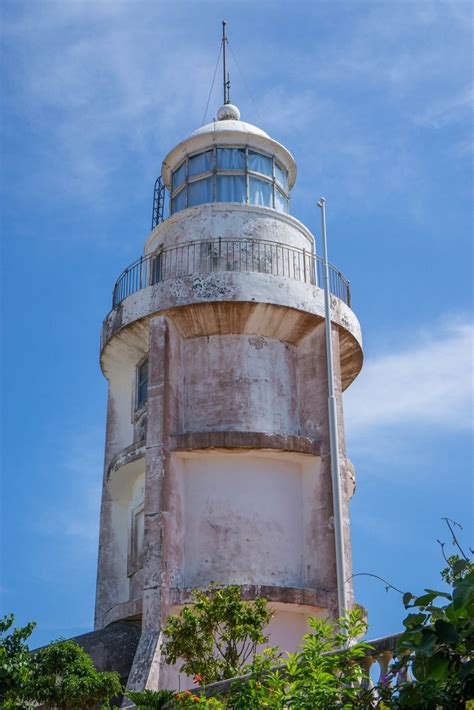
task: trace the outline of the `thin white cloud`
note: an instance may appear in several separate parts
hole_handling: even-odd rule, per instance
[[[58,521],[64,534],[69,537],[76,538],[79,544],[89,545],[94,555],[96,552],[94,544],[97,540],[98,535],[104,446],[103,435],[99,428],[74,435],[69,442],[67,450],[63,452],[65,474],[70,482],[67,495],[63,501],[63,509],[59,516]]]
[[[94,3],[84,0],[67,3],[51,0],[4,19],[4,34],[11,47],[15,77],[15,110],[23,110],[41,136],[40,162],[32,161],[38,191],[56,181],[58,190],[89,200],[107,193],[125,160],[139,165],[142,171],[157,171],[164,153],[198,124],[202,114],[217,53],[217,39],[214,47],[191,28],[194,5],[189,5],[187,24],[177,19],[182,3],[164,13],[158,4],[119,1]],[[383,193],[411,193],[411,184],[423,185],[423,172],[417,163],[408,125],[441,126],[466,114],[462,91],[466,82],[465,55],[469,23],[460,3],[426,2],[406,4],[364,4],[352,12],[351,21],[315,44],[275,44],[271,32],[265,39],[265,52],[252,36],[238,38],[238,59],[257,99],[255,113],[263,116],[261,126],[299,146],[301,175],[308,174],[308,184],[313,184],[324,173],[338,173],[339,190],[356,197],[371,191],[373,198],[384,175]],[[353,94],[358,85],[373,98],[389,102],[397,130],[381,121],[368,125],[363,113],[364,103],[354,103]],[[445,36],[457,36],[447,53]],[[237,103],[246,96],[243,85]],[[215,111],[214,97],[209,113]],[[238,86],[238,71],[233,72]]]
[[[357,446],[365,446],[364,442],[372,441],[375,433],[390,438],[391,434],[407,428],[411,431],[429,428],[439,431],[468,432],[473,428],[474,379],[472,367],[473,359],[474,325],[470,322],[456,320],[453,325],[445,324],[434,325],[429,336],[425,330],[409,345],[367,358],[361,374],[345,395],[345,420],[348,437]],[[400,334],[400,343],[407,342],[406,335]]]
[[[457,122],[467,117],[472,117],[474,105],[474,89],[468,88],[456,95],[444,98],[435,102],[421,111],[419,115],[415,117],[415,122],[421,125],[433,128],[441,128],[449,124]]]
[[[66,536],[73,555],[95,556],[97,551],[103,463],[104,437],[101,427],[92,428],[65,436],[65,442],[52,463],[59,481],[55,494],[55,499],[60,500],[60,506],[51,505],[51,489],[46,490],[40,505],[36,506],[37,516],[33,523],[34,527],[39,534],[54,538]]]

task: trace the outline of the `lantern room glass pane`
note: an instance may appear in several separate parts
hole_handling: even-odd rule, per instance
[[[217,202],[231,202],[246,203],[246,193],[245,178],[243,175],[229,176],[217,176]]]
[[[206,203],[212,202],[212,182],[210,177],[187,184],[188,186],[188,207]]]
[[[249,202],[252,204],[264,206],[273,207],[273,187],[272,183],[262,180],[256,178],[250,177],[249,182]]]
[[[171,212],[172,214],[181,210],[186,207],[186,188],[184,188],[171,200]]]
[[[191,157],[189,158],[188,167],[188,176],[198,175],[202,173],[211,171],[213,166],[213,151],[211,150]]]
[[[288,176],[287,172],[280,167],[278,163],[275,162],[275,179],[284,190],[286,192],[288,188]]]
[[[286,197],[277,189],[275,189],[275,209],[281,212],[288,213],[288,201]]]
[[[217,166],[219,169],[230,170],[245,170],[245,150],[237,148],[217,148]]]
[[[261,154],[254,151],[248,150],[248,169],[268,176],[269,177],[273,177],[273,162],[272,158]]]
[[[186,161],[184,161],[178,169],[173,172],[172,179],[172,192],[180,185],[181,185],[185,178],[186,174]]]

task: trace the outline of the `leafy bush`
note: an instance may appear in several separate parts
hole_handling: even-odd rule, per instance
[[[122,689],[118,673],[101,673],[95,669],[88,654],[73,641],[58,641],[33,653],[29,649],[26,642],[35,626],[33,622],[22,628],[11,630],[14,618],[12,613],[0,620],[0,708],[7,710],[20,710],[33,707],[39,704],[46,704],[59,709],[78,710],[104,703],[108,706],[109,700],[120,693]]]
[[[311,617],[308,622],[312,632],[303,636],[301,650],[295,653],[289,653],[280,659],[281,665],[275,670],[276,649],[269,649],[261,656],[256,658],[250,669],[254,676],[232,692],[227,705],[234,710],[252,710],[256,708],[297,708],[301,710],[308,710],[370,707],[361,694],[361,682],[367,679],[360,662],[370,647],[366,642],[355,643],[366,631],[366,624],[359,609],[353,609],[347,617],[336,622]]]
[[[31,700],[51,706],[60,710],[79,710],[102,703],[108,703],[110,699],[119,694],[122,688],[118,674],[114,673],[99,672],[94,668],[91,658],[77,643],[71,640],[60,640],[41,649],[32,655],[32,672],[26,690],[26,696]]]
[[[268,625],[272,615],[264,599],[247,602],[242,601],[240,586],[231,586],[220,588],[213,586],[208,593],[201,591],[194,591],[192,606],[185,606],[178,615],[172,615],[166,620],[164,654],[167,662],[174,665],[179,659],[183,661],[180,671],[195,678],[196,683],[206,684],[238,675],[245,664],[255,656],[257,646],[266,642],[268,637],[264,635],[263,629]]]
[[[425,589],[423,595],[416,597],[409,592],[404,595],[404,604],[409,613],[404,621],[405,630],[398,641],[397,652],[400,661],[395,665],[393,674],[398,678],[407,676],[410,669],[416,682],[403,682],[393,691],[382,690],[382,695],[391,708],[429,710],[440,707],[449,709],[464,708],[467,701],[474,699],[474,571],[469,571],[468,560],[452,559],[449,577],[452,581],[452,590],[448,592]]]
[[[10,613],[0,619],[0,706],[6,710],[20,707],[24,694],[25,687],[31,676],[31,658],[29,649],[26,642],[35,627],[35,622],[28,623],[25,627],[13,629],[14,615]]]
[[[160,710],[165,707],[168,702],[175,696],[175,691],[162,689],[164,690],[154,691],[147,689],[139,692],[135,691],[131,691],[127,692],[127,696],[136,706],[138,710]]]

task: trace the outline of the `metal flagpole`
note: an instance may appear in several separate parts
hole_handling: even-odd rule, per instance
[[[230,103],[230,83],[229,74],[227,73],[226,54],[227,43],[228,43],[226,32],[226,21],[222,21],[222,40],[223,62],[223,79],[224,101],[224,105]]]
[[[334,386],[333,351],[332,345],[330,305],[329,270],[327,251],[326,222],[325,198],[321,197],[317,204],[321,211],[323,251],[324,277],[325,322],[328,392],[328,410],[329,418],[330,452],[333,498],[336,563],[338,599],[338,610],[341,618],[347,610],[347,598],[345,584],[346,576],[344,548],[343,516],[338,433],[336,400]]]

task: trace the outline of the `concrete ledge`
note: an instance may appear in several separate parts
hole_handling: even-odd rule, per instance
[[[310,607],[314,609],[328,610],[331,604],[331,596],[328,590],[307,588],[291,587],[272,585],[241,585],[241,596],[243,600],[250,601],[260,597],[265,599],[270,602],[293,605],[300,607]],[[172,604],[178,606],[192,603],[192,595],[195,590],[200,588],[172,588],[171,593]]]
[[[101,340],[101,367],[106,377],[122,351],[127,353],[134,335],[146,342],[148,335],[148,320],[160,314],[166,314],[172,319],[179,333],[185,338],[206,335],[236,333],[264,336],[288,342],[296,345],[324,320],[324,290],[311,284],[269,274],[240,272],[217,272],[167,280],[145,288],[129,296],[106,317],[103,326]],[[341,299],[331,295],[331,320],[338,326],[341,333],[341,372],[343,389],[347,388],[362,367],[362,342],[360,326],[354,313]]]
[[[317,457],[320,453],[319,442],[307,437],[281,434],[270,434],[262,432],[228,431],[210,431],[208,432],[190,432],[171,435],[172,450],[179,451],[214,448],[231,449],[271,449],[309,454]]]
[[[105,613],[103,617],[103,625],[105,627],[119,620],[127,619],[132,621],[141,617],[142,611],[142,598],[138,599],[134,599],[114,606]]]
[[[132,444],[117,453],[112,459],[107,468],[107,480],[116,471],[120,468],[128,464],[145,456],[145,441],[141,441]]]

